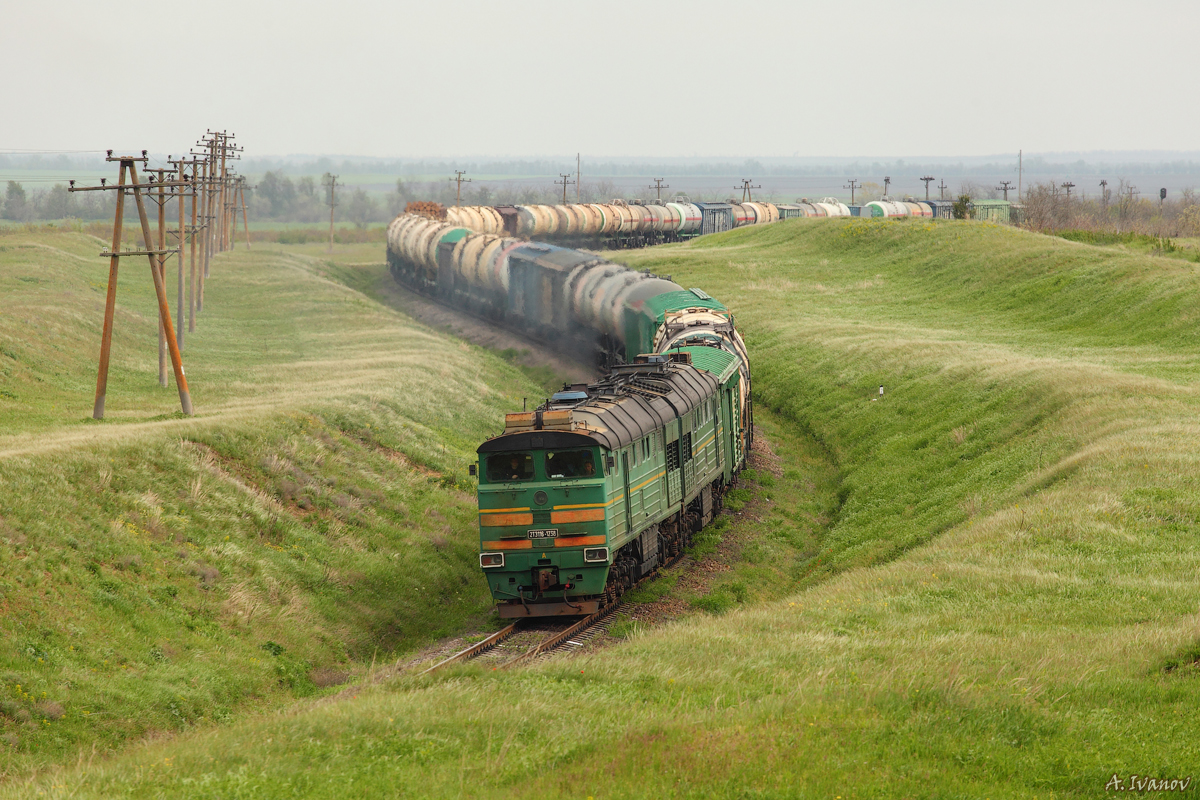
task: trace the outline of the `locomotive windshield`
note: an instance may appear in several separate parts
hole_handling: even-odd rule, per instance
[[[552,479],[589,478],[596,476],[596,470],[591,450],[569,450],[565,451],[550,451],[545,454],[545,462],[546,475]]]
[[[534,476],[534,463],[532,455],[528,453],[499,453],[488,456],[486,463],[487,480],[494,483],[531,480]]]

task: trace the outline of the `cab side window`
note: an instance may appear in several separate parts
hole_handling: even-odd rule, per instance
[[[488,456],[486,463],[487,480],[494,483],[531,480],[534,476],[534,464],[532,455],[528,453],[499,453]]]

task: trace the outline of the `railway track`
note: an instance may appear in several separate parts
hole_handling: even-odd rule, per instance
[[[431,674],[455,663],[462,663],[486,656],[497,656],[495,669],[506,669],[520,665],[528,665],[545,661],[560,653],[578,649],[608,629],[618,611],[631,604],[619,598],[595,613],[575,622],[564,628],[545,618],[517,620],[483,640],[437,663],[423,671],[422,675]],[[500,652],[508,641],[521,638],[528,638],[527,634],[534,634],[534,642],[526,646],[521,653],[514,655]],[[630,587],[630,591],[657,577],[662,570],[674,566],[686,556],[683,552]],[[560,628],[552,631],[539,630],[547,625]]]

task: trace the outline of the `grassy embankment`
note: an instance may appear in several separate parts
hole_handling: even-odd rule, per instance
[[[321,274],[329,266],[312,258],[259,249],[222,255],[214,264],[198,329],[186,337],[184,362],[198,416],[182,418],[175,388],[158,388],[153,293],[145,260],[128,259],[121,272],[106,420],[90,420],[108,264],[97,240],[84,234],[41,232],[0,236],[0,779],[93,750],[100,756],[125,743],[224,719],[361,677],[373,663],[450,633],[490,624],[489,599],[477,578],[475,509],[465,466],[479,440],[494,432],[500,415],[541,390],[492,354],[431,332]],[[332,258],[350,263],[379,258],[377,245],[340,248]]]
[[[844,220],[783,223],[623,257],[730,302],[753,349],[760,402],[820,440],[840,465],[839,505],[819,548],[795,573],[811,585],[787,598],[634,635],[620,647],[510,675],[464,667],[434,680],[406,677],[350,700],[272,716],[137,749],[111,762],[58,773],[18,790],[90,796],[343,796],[846,797],[1088,797],[1100,795],[1114,773],[1183,779],[1200,763],[1196,518],[1200,496],[1196,415],[1200,279],[1189,263],[1084,245],[983,224]]]
[[[734,305],[754,347],[762,400],[812,430],[838,458],[842,472],[841,508],[822,549],[805,568],[834,578],[780,602],[635,637],[627,647],[513,676],[479,675],[468,668],[432,684],[411,679],[356,700],[140,751],[115,764],[53,779],[89,791],[147,792],[188,780],[192,794],[215,796],[237,788],[335,796],[348,785],[409,788],[412,794],[454,794],[464,785],[481,794],[712,795],[754,785],[763,794],[1079,796],[1098,794],[1113,772],[1182,776],[1195,764],[1194,595],[1196,277],[1187,264],[1063,242],[979,224],[848,223],[784,224],[632,256],[635,262],[705,288]]]

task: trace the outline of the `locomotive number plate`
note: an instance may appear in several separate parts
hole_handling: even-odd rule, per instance
[[[527,535],[529,539],[542,539],[557,538],[559,534],[558,529],[543,529],[539,530],[529,530]]]

